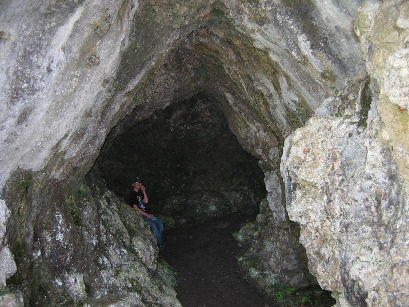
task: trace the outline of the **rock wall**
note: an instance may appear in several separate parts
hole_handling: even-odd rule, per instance
[[[17,168],[40,170],[48,166],[51,176],[56,178],[81,177],[91,166],[108,132],[128,113],[139,104],[147,117],[150,111],[168,106],[176,95],[187,97],[198,87],[209,90],[224,98],[230,109],[231,128],[242,141],[242,145],[248,147],[259,156],[273,155],[268,161],[276,161],[279,155],[268,152],[262,154],[262,142],[267,140],[274,146],[275,139],[283,139],[294,127],[301,126],[323,99],[333,92],[342,88],[346,79],[365,72],[357,44],[354,40],[351,24],[358,4],[351,0],[343,8],[328,0],[324,6],[303,0],[299,3],[243,1],[239,2],[217,1],[150,2],[146,1],[73,1],[69,4],[59,1],[31,2],[28,6],[21,0],[1,2],[1,17],[3,21],[0,40],[1,52],[1,124],[5,128],[1,130],[1,185],[3,186],[11,171]],[[328,27],[327,18],[339,10],[343,18]],[[14,20],[26,20],[15,27]],[[247,144],[251,136],[255,144]],[[298,3],[302,9],[294,8]],[[326,7],[332,9],[325,14]],[[184,83],[197,85],[189,87]]]
[[[7,227],[7,236],[10,247],[13,251],[17,269],[4,273],[16,273],[7,282],[9,294],[18,307],[22,297],[26,306],[49,305],[71,305],[110,306],[127,305],[150,306],[180,306],[173,288],[176,284],[174,273],[163,260],[159,261],[156,241],[147,225],[138,213],[100,185],[89,175],[89,186],[83,181],[77,190],[61,187],[61,183],[39,182],[39,175],[20,171],[5,188],[6,201],[10,207],[10,217]],[[2,300],[7,300],[8,296],[2,296]]]
[[[287,208],[290,218],[301,225],[301,241],[307,251],[310,270],[316,277],[323,288],[333,291],[339,306],[406,306],[409,302],[407,265],[408,261],[407,246],[408,238],[408,191],[407,168],[409,160],[407,139],[408,131],[407,95],[407,63],[406,58],[408,34],[408,3],[400,1],[366,2],[360,10],[356,25],[356,31],[362,41],[362,49],[372,81],[370,87],[360,86],[361,90],[350,93],[350,110],[326,108],[310,119],[306,126],[296,131],[286,140],[281,169],[286,186]],[[335,98],[336,105],[341,106],[342,95]]]

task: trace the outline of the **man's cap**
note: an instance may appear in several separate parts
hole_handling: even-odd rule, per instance
[[[143,180],[139,177],[135,177],[132,179],[132,183],[137,183],[142,181]]]

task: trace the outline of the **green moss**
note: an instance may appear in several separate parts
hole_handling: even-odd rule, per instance
[[[29,190],[33,182],[33,177],[31,173],[29,172],[21,171],[21,173],[11,184],[14,186],[13,193],[18,197],[20,202],[23,203],[27,203],[27,196],[29,192]]]
[[[314,5],[314,1],[312,0],[286,0],[285,2],[284,0],[284,5],[291,8],[305,8],[311,9]]]
[[[225,23],[231,24],[232,20],[226,12],[228,10],[226,6],[223,2],[219,1],[215,2],[211,4],[211,9],[210,13],[206,15],[203,19],[207,26],[209,26],[213,28],[221,24],[227,24]]]
[[[248,243],[248,241],[252,241],[254,237],[257,237],[258,233],[257,225],[254,223],[247,223],[243,225],[237,232],[233,233],[234,238],[239,242],[242,243]]]
[[[117,205],[118,213],[119,216],[128,233],[128,234],[131,239],[141,233],[141,229],[139,228],[139,224],[137,220],[136,210],[131,209],[128,205],[122,203]]]
[[[102,38],[109,30],[112,24],[112,18],[110,14],[106,13],[98,20],[91,25],[93,28],[95,34],[98,38]]]
[[[46,215],[42,217],[42,226],[44,233],[45,233],[51,236],[52,235],[53,223],[53,218],[52,214],[46,214]]]
[[[21,286],[29,276],[29,267],[28,260],[26,256],[26,249],[24,243],[20,240],[22,239],[18,239],[18,240],[12,247],[12,251],[16,265],[17,269],[17,273],[13,275],[9,280],[8,278],[7,284],[10,286]]]
[[[259,0],[245,0],[242,2],[244,2],[250,5],[255,5],[256,7],[259,3]]]
[[[160,259],[157,264],[157,268],[155,272],[156,276],[166,285],[170,287],[176,287],[177,283],[176,274],[175,270],[165,261],[162,259]]]
[[[138,236],[139,233],[140,235],[141,230],[136,227],[135,224],[131,223],[124,223],[124,225],[131,239],[132,238]]]
[[[327,80],[333,83],[335,83],[337,77],[334,71],[332,70],[325,69],[321,74],[321,77],[325,80]]]
[[[274,300],[282,306],[300,306],[298,307],[307,306],[330,306],[334,304],[335,300],[331,296],[329,292],[324,291],[318,286],[311,286],[300,289],[296,289],[292,287],[286,286],[279,283],[275,283],[271,288],[271,293]]]
[[[299,114],[300,113],[295,112],[292,110],[290,110],[286,105],[285,107],[285,111],[286,115],[285,117],[287,121],[290,125],[292,127],[295,129],[303,126],[304,124],[302,120],[300,119]]]
[[[25,256],[25,249],[24,244],[22,241],[18,240],[15,245],[13,251],[14,258],[18,266],[19,263],[21,263]]]
[[[74,224],[75,225],[79,227],[82,226],[81,213],[79,208],[78,201],[73,195],[66,195],[65,200],[65,204],[66,204],[68,208]]]
[[[20,263],[23,258],[25,251],[24,241],[23,239],[26,227],[28,226],[27,219],[30,213],[30,195],[33,188],[33,176],[31,172],[18,169],[15,173],[11,175],[11,179],[6,185],[4,192],[6,203],[11,212],[10,220],[14,224],[8,226],[9,240],[9,244],[19,263]]]
[[[47,302],[48,304],[50,301],[48,296],[47,285],[50,280],[51,282],[51,277],[46,267],[39,265],[34,265],[31,271],[30,286],[30,290],[31,295],[29,301],[29,305],[34,306],[41,305]]]
[[[9,35],[4,31],[0,31],[0,40],[3,39],[8,39],[9,37]]]
[[[64,196],[64,201],[67,207],[72,218],[73,222],[75,226],[79,227],[83,226],[82,215],[82,205],[88,201],[92,200],[92,195],[91,191],[87,185],[84,181],[81,182],[67,187]]]
[[[141,292],[142,294],[142,288],[139,282],[135,280],[134,279],[131,283],[131,286],[130,291],[135,292],[140,294]]]
[[[271,22],[270,18],[266,15],[262,14],[257,14],[254,18],[254,20],[257,24],[261,26],[263,25]]]
[[[88,186],[87,186],[85,182],[81,182],[78,191],[79,191],[79,195],[84,198],[88,198],[91,197],[91,191]]]

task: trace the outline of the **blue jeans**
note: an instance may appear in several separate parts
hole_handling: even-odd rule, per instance
[[[164,244],[163,243],[163,239],[162,235],[163,231],[163,224],[161,220],[153,216],[152,219],[146,218],[148,217],[143,216],[143,219],[149,223],[150,225],[150,227],[157,241],[157,244],[159,248],[163,248]]]

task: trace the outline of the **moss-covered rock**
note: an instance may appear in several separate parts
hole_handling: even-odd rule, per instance
[[[285,285],[289,287],[300,288],[316,284],[314,277],[308,272],[304,250],[296,243],[298,240],[298,230],[296,225],[286,223],[284,219],[279,224],[269,209],[267,200],[264,200],[261,204],[260,212],[255,222],[245,224],[234,236],[243,250],[238,258],[238,262],[248,277],[253,280],[270,296],[274,296],[277,284]]]
[[[26,219],[23,229],[19,231],[19,223],[10,223],[8,227],[9,243],[16,257],[18,272],[9,282],[11,288],[21,290],[26,304],[35,305],[51,304],[56,305],[65,305],[98,302],[103,297],[108,300],[118,297],[135,297],[147,304],[179,306],[173,286],[175,279],[163,263],[157,273],[157,260],[158,252],[155,240],[149,229],[136,212],[112,193],[96,185],[90,187],[84,182],[63,187],[60,183],[37,182],[38,175],[30,174],[31,189],[8,189],[4,191],[16,222],[23,216],[23,212],[15,209],[22,199],[30,199],[26,204],[29,212],[38,211],[36,200],[41,199],[48,202],[42,204],[40,213],[30,220]],[[24,235],[30,228],[33,232],[33,240],[31,245],[20,243],[27,239]],[[19,187],[10,181],[9,187]],[[42,195],[43,191],[47,191],[48,198]],[[14,176],[19,181],[22,176]],[[40,188],[37,192],[34,187]],[[26,197],[21,197],[22,192]]]

